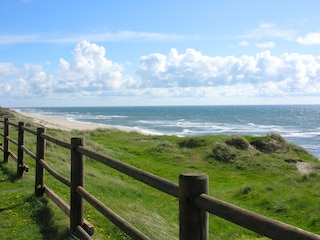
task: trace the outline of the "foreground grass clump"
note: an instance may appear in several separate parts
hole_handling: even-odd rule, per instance
[[[52,209],[53,205],[44,198],[35,198],[33,195],[34,188],[32,184],[34,177],[27,175],[22,179],[16,179],[15,165],[12,161],[7,164],[1,163],[0,168],[0,184],[1,188],[0,197],[0,216],[1,238],[5,240],[14,239],[26,240],[33,239],[69,239],[68,221],[61,218],[61,213],[55,213]]]
[[[85,138],[85,146],[92,150],[119,160],[177,183],[180,172],[199,171],[207,173],[210,179],[209,194],[217,198],[315,233],[320,233],[319,201],[320,173],[320,165],[317,159],[298,146],[287,142],[279,135],[272,133],[262,137],[244,136],[209,136],[180,138],[173,136],[154,136],[144,135],[134,132],[125,132],[109,129],[100,129],[93,131],[74,131],[70,132],[48,129],[46,133],[69,143],[70,138],[79,136]],[[166,195],[103,165],[87,157],[85,173],[85,186],[88,191],[152,239],[178,239],[178,200]],[[38,199],[33,198],[34,176],[34,161],[26,156],[27,165],[30,169],[23,179],[14,179],[15,166],[12,160],[7,164],[1,164],[0,172],[1,176],[0,213],[0,225],[4,239],[68,239],[68,218],[46,197]],[[261,239],[261,236],[214,216],[210,216],[210,239]],[[91,206],[85,202],[85,218],[95,226],[94,239],[129,239],[126,235],[114,226]],[[70,177],[70,152],[49,142],[46,151],[46,161],[63,176]],[[69,198],[69,189],[46,174],[45,183],[68,202]],[[21,234],[21,226],[16,223],[27,222],[23,227],[30,230],[28,234]],[[309,171],[301,172],[298,168],[299,164],[307,164]],[[36,137],[27,135],[25,143],[34,143]],[[36,150],[33,144],[26,144],[29,149]],[[44,220],[40,216],[47,216]],[[13,135],[18,134],[12,130]]]

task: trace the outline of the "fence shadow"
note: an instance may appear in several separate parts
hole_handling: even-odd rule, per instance
[[[31,212],[30,216],[36,223],[39,228],[44,240],[57,240],[72,239],[69,230],[67,229],[64,231],[59,231],[59,227],[55,225],[53,212],[48,204],[48,200],[43,197],[38,198],[40,197],[30,196],[27,201],[29,201],[32,208],[32,212]]]
[[[40,230],[43,240],[63,240],[72,239],[69,231],[67,227],[65,231],[61,231],[59,227],[55,225],[53,212],[48,204],[48,200],[43,197],[36,197],[32,195],[22,200],[24,201],[20,203],[6,207],[0,208],[0,213],[10,210],[13,210],[22,206],[27,202],[29,203],[31,208],[30,217],[36,224]],[[10,166],[8,166],[8,163],[0,162],[0,170],[4,176],[0,180],[0,184],[5,182],[9,182],[13,183],[17,181],[19,178],[16,173],[16,171],[10,169]]]
[[[9,180],[9,181],[13,183],[14,182],[16,182],[19,178],[19,177],[16,172],[17,171],[13,171],[12,167],[11,169],[9,168],[7,163],[1,162],[0,163],[0,171],[2,171],[4,175],[6,175],[9,177],[6,179],[4,179],[0,181],[0,182]]]

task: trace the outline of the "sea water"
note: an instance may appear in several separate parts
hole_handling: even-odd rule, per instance
[[[129,107],[54,107],[24,108],[16,109],[24,112],[57,116],[65,118],[71,121],[85,122],[103,124],[118,127],[128,127],[146,134],[165,135],[190,136],[213,135],[223,134],[226,135],[238,134],[260,136],[272,132],[278,133],[288,141],[296,144],[304,148],[319,159],[320,157],[320,105],[284,105],[266,106],[163,106]]]

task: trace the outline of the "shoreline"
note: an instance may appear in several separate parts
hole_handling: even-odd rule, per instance
[[[133,132],[138,133],[144,135],[167,135],[165,134],[160,134],[147,132],[142,130],[143,129],[138,129],[130,127],[123,126],[100,124],[102,123],[83,122],[70,120],[61,116],[41,114],[37,113],[30,113],[15,109],[7,108],[0,107],[0,111],[1,109],[14,112],[30,119],[33,123],[41,125],[45,128],[54,129],[65,131],[90,131],[100,129],[106,129],[119,131],[128,133]],[[302,144],[297,143],[293,142],[295,144],[305,149],[309,153],[316,157],[320,162],[320,155],[310,149]],[[173,135],[179,137],[185,137],[187,136]],[[285,140],[288,141],[290,140]]]
[[[127,132],[131,132],[134,130],[123,127],[119,127],[107,125],[93,123],[81,122],[71,121],[62,117],[50,115],[45,115],[29,113],[21,112],[19,111],[18,113],[26,117],[31,118],[34,123],[39,124],[45,127],[46,128],[57,129],[66,131],[79,130],[95,130],[100,128],[103,129],[114,129]]]

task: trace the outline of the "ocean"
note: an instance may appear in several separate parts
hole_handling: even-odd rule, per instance
[[[30,113],[59,116],[72,121],[95,123],[121,127],[131,128],[146,134],[163,135],[191,136],[212,135],[218,135],[222,134],[227,135],[238,134],[260,136],[272,132],[278,133],[288,141],[296,144],[302,147],[315,156],[320,159],[320,105],[290,105],[258,106],[157,106],[135,107],[58,107],[20,108],[14,110]]]

